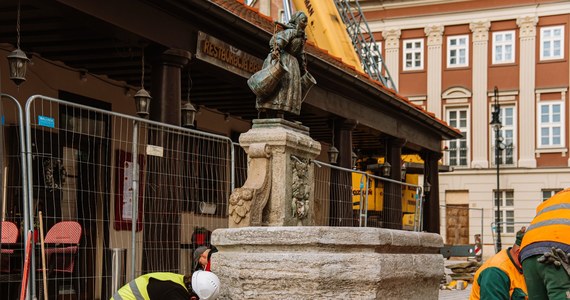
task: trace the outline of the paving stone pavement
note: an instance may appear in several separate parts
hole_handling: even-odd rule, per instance
[[[472,287],[472,284],[468,284],[467,288],[463,290],[440,290],[439,295],[439,300],[465,300],[469,299],[470,292]]]
[[[440,290],[439,295],[439,300],[465,300],[469,299],[470,291],[471,293],[472,284],[468,284],[465,290]],[[457,258],[453,259],[449,260],[444,260],[444,264],[445,266],[453,264],[466,262],[466,259],[459,259]],[[450,269],[444,268],[446,274],[452,273]]]

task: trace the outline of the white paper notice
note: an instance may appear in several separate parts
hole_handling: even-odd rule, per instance
[[[124,162],[123,193],[123,199],[122,220],[132,220],[133,199],[132,198],[133,193],[132,189],[133,167],[132,162],[126,161]]]

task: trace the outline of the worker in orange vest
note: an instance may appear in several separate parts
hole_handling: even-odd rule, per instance
[[[570,300],[570,187],[559,192],[539,205],[536,210],[536,215],[530,225],[522,242],[520,256],[530,299]]]
[[[469,300],[476,300],[480,299],[485,300],[506,300],[527,299],[527,291],[525,281],[522,272],[522,268],[518,258],[520,247],[526,227],[522,227],[520,231],[516,233],[516,241],[512,247],[503,250],[493,256],[482,265],[475,274],[472,288]]]

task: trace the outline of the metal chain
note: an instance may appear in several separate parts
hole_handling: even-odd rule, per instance
[[[18,0],[17,17],[17,49],[20,49],[20,0]]]
[[[188,81],[187,98],[187,102],[190,103],[190,92],[193,84],[191,76],[191,70],[189,65],[188,67]]]
[[[145,60],[145,54],[144,47],[142,48],[141,63],[142,68],[141,73],[141,89],[144,89],[144,80],[145,64],[144,66]]]

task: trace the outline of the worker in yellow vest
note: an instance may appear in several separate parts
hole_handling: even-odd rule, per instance
[[[478,270],[475,274],[472,288],[469,300],[510,300],[527,299],[527,291],[521,265],[518,258],[521,243],[525,232],[524,226],[516,235],[516,240],[513,246],[507,249],[504,249],[486,261]]]
[[[522,242],[520,256],[530,299],[547,299],[551,300],[570,299],[570,187],[559,192],[539,205],[536,210],[536,215],[530,225]]]
[[[163,299],[174,300],[195,300],[200,299],[204,300],[217,299],[220,291],[220,282],[217,276],[211,272],[203,271],[197,271],[190,275],[186,275],[164,272],[149,273],[138,277],[119,289],[110,300],[159,300]]]

